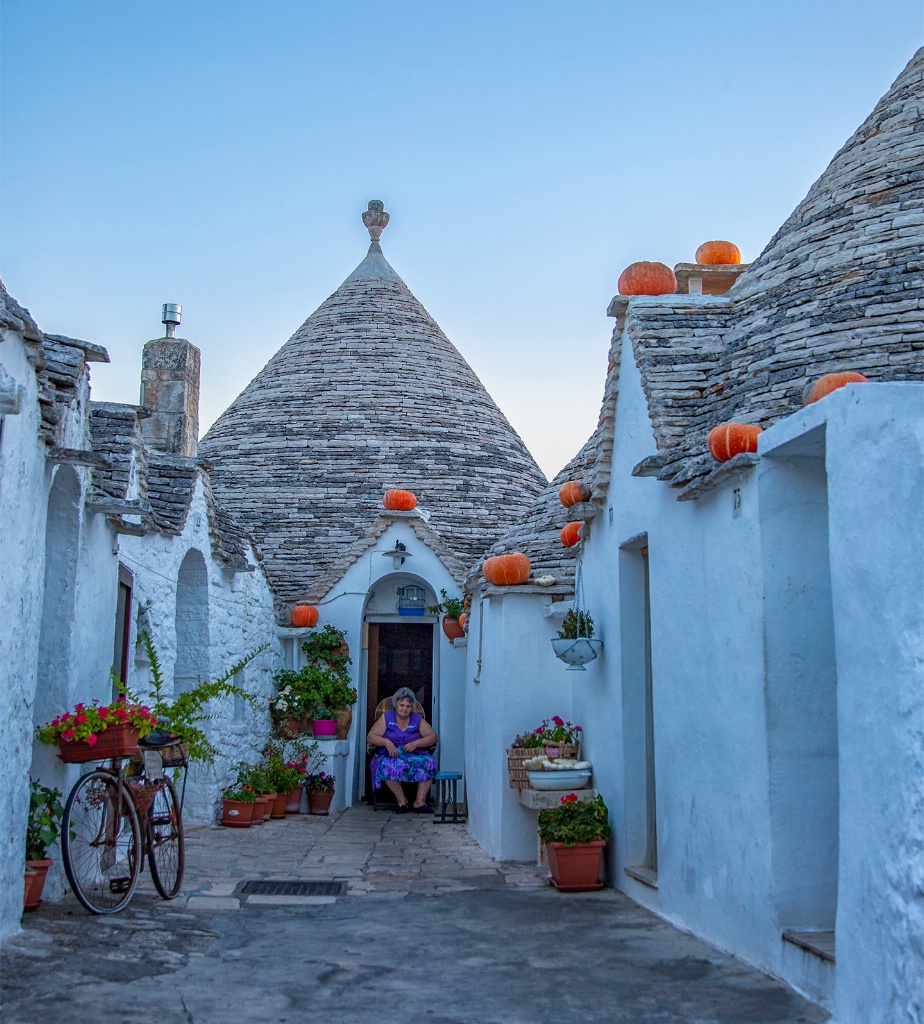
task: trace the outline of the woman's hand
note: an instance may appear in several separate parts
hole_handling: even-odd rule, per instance
[[[394,743],[386,738],[384,745],[388,756],[394,758],[398,756],[398,752],[396,747]]]
[[[412,753],[418,749],[419,745],[419,741],[411,741],[404,745],[404,752],[408,754]]]

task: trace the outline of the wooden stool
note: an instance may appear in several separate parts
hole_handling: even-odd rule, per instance
[[[462,772],[440,771],[433,777],[436,784],[436,802],[438,814],[434,819],[434,823],[457,823],[461,820],[458,814],[457,787],[458,783],[462,778]],[[452,818],[447,817],[448,806],[451,802],[452,808]]]

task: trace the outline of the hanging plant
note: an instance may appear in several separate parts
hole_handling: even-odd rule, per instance
[[[550,641],[556,656],[568,665],[568,671],[587,671],[583,666],[596,658],[602,646],[602,641],[593,638],[594,632],[593,618],[584,606],[584,600],[581,561],[579,557],[575,580],[575,596],[573,605],[564,618],[558,637]]]

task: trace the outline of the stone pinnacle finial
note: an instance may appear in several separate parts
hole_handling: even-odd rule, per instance
[[[369,232],[372,241],[377,242],[382,232],[389,222],[389,215],[384,209],[384,203],[380,200],[371,200],[368,204],[368,210],[362,213],[362,219]]]

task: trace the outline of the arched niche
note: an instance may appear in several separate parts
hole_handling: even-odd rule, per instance
[[[174,693],[178,694],[195,686],[200,679],[206,679],[210,676],[209,637],[208,574],[204,557],[198,550],[190,549],[184,558],[178,574],[176,604],[176,658],[174,672]]]
[[[41,726],[72,706],[75,700],[72,690],[71,656],[75,611],[76,571],[80,539],[80,508],[81,484],[76,472],[71,466],[61,464],[56,473],[49,493],[46,525],[43,600],[39,647],[37,659],[37,681],[33,712],[34,723]]]

